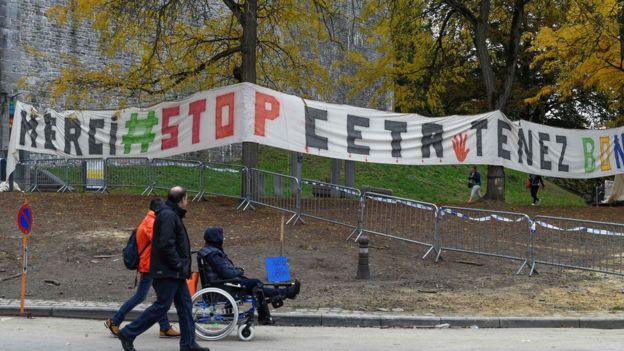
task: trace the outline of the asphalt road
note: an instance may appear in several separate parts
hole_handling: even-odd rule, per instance
[[[255,351],[306,350],[359,350],[434,350],[438,351],[471,350],[488,351],[513,350],[533,351],[540,350],[623,350],[624,330],[574,329],[390,329],[368,328],[292,327],[259,327],[256,331],[256,338],[249,342],[242,342],[233,334],[221,341],[200,343],[214,351],[246,350]],[[26,351],[77,350],[83,351],[122,350],[118,340],[110,336],[101,321],[73,319],[0,317],[0,351]],[[157,338],[158,328],[152,328],[134,342],[138,351],[178,350],[178,340],[162,339]]]

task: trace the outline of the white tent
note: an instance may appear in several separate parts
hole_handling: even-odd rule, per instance
[[[612,203],[622,201],[624,201],[624,174],[616,174],[613,181],[605,181],[605,199],[602,203]]]

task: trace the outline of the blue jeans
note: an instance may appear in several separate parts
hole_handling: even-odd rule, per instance
[[[111,319],[116,325],[120,325],[124,320],[126,315],[135,307],[146,299],[147,295],[152,284],[153,279],[147,274],[141,273],[141,279],[139,283],[136,291],[134,295],[124,303]],[[167,330],[171,328],[166,312],[158,321],[161,330]]]
[[[288,290],[287,288],[282,288],[278,289],[265,287],[261,280],[257,279],[249,278],[239,278],[239,282],[245,289],[246,293],[252,294],[253,288],[257,286],[261,287],[263,292],[264,296],[268,297],[272,297],[280,295],[285,296]]]
[[[180,343],[180,347],[190,347],[196,344],[195,339],[195,325],[192,316],[192,303],[187,284],[185,279],[163,278],[153,279],[152,284],[156,292],[157,297],[156,301],[143,312],[137,319],[119,331],[126,338],[133,340],[158,321],[169,309],[173,301],[176,308],[178,316],[181,336]]]

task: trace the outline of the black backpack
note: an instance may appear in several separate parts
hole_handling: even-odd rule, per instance
[[[144,248],[139,252],[137,243],[136,238],[136,229],[134,229],[131,234],[126,245],[123,250],[123,262],[127,269],[132,270],[137,270],[139,266],[140,256],[147,248],[151,244],[148,242]]]

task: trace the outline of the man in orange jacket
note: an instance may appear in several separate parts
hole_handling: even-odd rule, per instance
[[[156,216],[155,211],[164,204],[164,200],[160,198],[156,198],[150,201],[149,211],[140,224],[137,229],[136,235],[137,245],[140,254],[138,271],[140,275],[140,282],[134,295],[122,305],[112,318],[105,320],[105,326],[116,336],[118,336],[120,324],[124,321],[126,314],[132,310],[137,305],[144,301],[152,284],[153,278],[149,275],[150,269],[150,262],[152,247],[153,228]],[[180,337],[180,333],[171,327],[166,314],[159,320],[160,330],[160,337],[166,338],[175,337]]]

